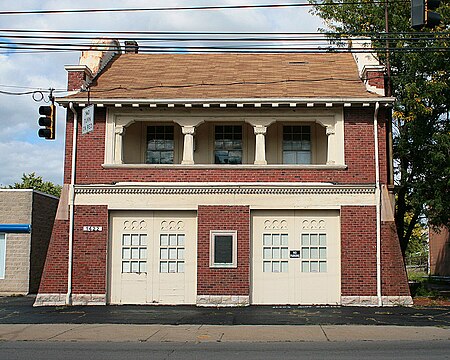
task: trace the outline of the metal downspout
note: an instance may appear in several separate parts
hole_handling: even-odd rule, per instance
[[[382,306],[381,279],[381,194],[380,181],[379,158],[378,133],[378,122],[379,102],[376,102],[375,106],[374,117],[374,140],[375,144],[374,148],[375,154],[375,189],[376,211],[376,265],[377,279],[376,277],[377,285],[377,294],[378,306]]]
[[[68,273],[67,284],[66,305],[72,305],[72,279],[73,257],[73,246],[74,224],[74,190],[76,170],[77,131],[78,129],[78,118],[76,110],[75,110],[72,101],[68,104],[70,109],[73,113],[73,135],[72,152],[71,173],[71,177],[69,189],[69,233],[68,256]]]

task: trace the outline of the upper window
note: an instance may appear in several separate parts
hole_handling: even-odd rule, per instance
[[[311,127],[308,125],[290,125],[288,126],[283,126],[283,164],[311,164]]]
[[[210,267],[237,267],[237,231],[211,231],[210,256]]]
[[[214,148],[215,164],[242,164],[243,146],[242,137],[242,126],[238,125],[215,125],[215,139]]]
[[[174,164],[174,127],[169,125],[170,126],[147,126],[147,144],[146,163],[151,164]]]

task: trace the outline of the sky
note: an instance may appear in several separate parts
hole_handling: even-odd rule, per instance
[[[103,31],[185,31],[208,32],[314,32],[323,25],[320,19],[308,13],[309,7],[293,8],[185,11],[126,13],[106,13],[19,15],[0,15],[0,43],[15,41],[4,38],[5,34],[2,30],[22,29],[45,30],[95,30],[101,35]],[[13,96],[0,93],[0,187],[21,181],[22,174],[34,172],[46,181],[62,184],[63,172],[65,129],[65,109],[57,106],[57,129],[56,140],[52,141],[37,137],[39,115],[38,110],[48,99],[45,93],[43,101],[35,101],[31,95]],[[13,50],[0,50],[0,91],[18,92],[52,88],[65,91],[67,84],[67,75],[63,65],[77,65],[81,52],[17,53]],[[22,0],[18,1],[0,0],[0,11],[15,10],[118,8],[176,7],[183,6],[271,4],[280,3],[303,3],[307,0],[133,0],[80,0],[76,1],[58,0]]]

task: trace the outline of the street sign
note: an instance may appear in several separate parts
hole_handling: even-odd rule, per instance
[[[290,250],[290,258],[300,258],[300,250]]]
[[[93,131],[94,129],[94,106],[93,104],[83,108],[82,113],[82,134],[85,134]]]

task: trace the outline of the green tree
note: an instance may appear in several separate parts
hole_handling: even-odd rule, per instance
[[[18,183],[14,183],[13,185],[9,185],[8,188],[13,189],[32,189],[40,191],[55,196],[60,197],[61,191],[61,186],[53,183],[49,181],[43,181],[42,177],[38,176],[34,173],[26,174],[24,173],[22,177],[22,182]]]
[[[389,56],[391,67],[392,95],[396,97],[393,113],[395,188],[397,198],[395,219],[402,252],[405,256],[408,243],[421,216],[427,217],[431,226],[450,226],[450,123],[449,118],[450,96],[450,32],[450,2],[442,2],[439,11],[443,19],[441,25],[432,30],[425,28],[418,32],[410,28],[410,1],[394,0],[388,2],[389,22],[389,35],[385,31],[385,3],[372,0],[361,0],[356,3],[345,0],[310,0],[313,5],[312,12],[322,18],[328,27],[327,33],[331,42],[338,45],[348,38],[365,36],[370,39],[377,55],[381,62],[386,64],[386,40],[388,40]]]

